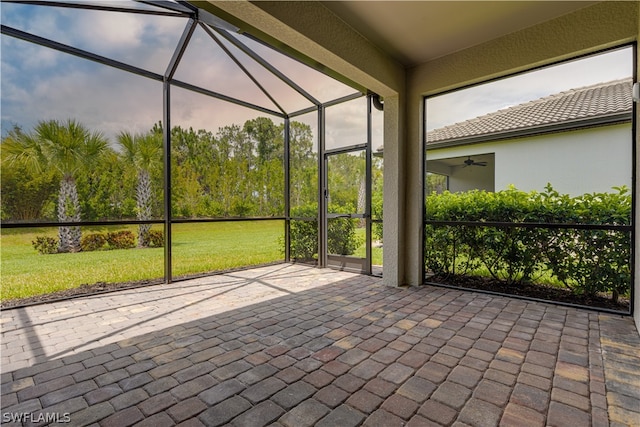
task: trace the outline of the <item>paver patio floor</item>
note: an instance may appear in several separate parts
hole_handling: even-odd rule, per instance
[[[122,291],[2,312],[2,425],[44,425],[55,420],[68,425],[130,426],[264,426],[427,426],[431,425],[524,426],[640,425],[640,339],[631,318],[463,291],[432,287],[388,288],[378,278],[297,265],[281,264],[165,285]]]

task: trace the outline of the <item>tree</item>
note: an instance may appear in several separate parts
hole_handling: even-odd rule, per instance
[[[317,154],[313,150],[313,134],[310,126],[301,122],[291,121],[290,126],[290,196],[291,205],[294,207],[317,203]]]
[[[135,190],[137,181],[137,173],[134,167],[124,161],[120,152],[110,149],[102,158],[100,162],[94,166],[90,172],[79,177],[77,181],[78,193],[81,200],[83,219],[92,221],[136,218],[137,206]],[[154,181],[154,188],[159,187]]]
[[[255,119],[248,120],[244,123],[243,130],[252,142],[256,149],[258,157],[260,163],[266,162],[274,159],[281,160],[283,153],[283,148],[282,129],[275,125],[273,121],[269,118],[263,117],[259,117]]]
[[[2,149],[2,172],[1,176],[2,204],[0,205],[2,220],[15,221],[32,221],[52,218],[55,213],[55,195],[58,189],[59,178],[53,170],[46,173],[32,173],[22,164],[9,165],[4,158],[6,152]]]
[[[259,117],[255,119],[248,120],[244,123],[243,130],[257,153],[257,163],[253,175],[252,190],[258,198],[259,207],[258,214],[263,215],[281,215],[284,207],[283,193],[284,175],[283,161],[284,149],[283,126],[277,126],[270,118]]]
[[[91,132],[83,125],[71,119],[63,123],[56,120],[40,121],[31,133],[13,130],[3,143],[4,159],[11,164],[22,164],[30,171],[39,173],[53,169],[60,173],[61,179],[57,204],[57,214],[59,222],[79,222],[81,218],[81,210],[76,183],[76,178],[97,162],[106,151],[108,147],[106,139],[98,132]],[[80,251],[81,232],[80,227],[72,226],[59,226],[60,252],[75,252]]]
[[[162,134],[152,131],[144,135],[133,135],[128,132],[122,132],[118,135],[117,140],[119,145],[122,149],[122,158],[125,162],[136,170],[137,174],[136,197],[136,215],[138,220],[150,220],[152,217],[152,197],[153,193],[151,175],[151,170],[156,167],[162,164]],[[138,235],[138,247],[149,247],[149,232],[151,228],[151,224],[140,224]]]

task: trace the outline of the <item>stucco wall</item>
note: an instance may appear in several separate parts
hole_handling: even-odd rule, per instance
[[[428,151],[427,158],[432,160],[488,153],[495,153],[495,163],[483,168],[465,168],[451,172],[450,191],[463,191],[473,188],[503,190],[512,185],[523,191],[543,191],[547,183],[551,183],[557,191],[575,196],[587,193],[612,191],[612,187],[625,185],[631,189],[632,167],[632,126],[628,123],[538,136],[432,150]]]
[[[504,189],[511,184],[524,191],[536,190],[541,192],[549,181],[557,191],[575,196],[586,193],[599,192],[609,192],[613,186],[625,185],[631,188],[632,168],[632,141],[631,124],[553,134],[534,138],[525,138],[514,143],[502,142],[496,145],[496,190]]]
[[[495,191],[495,185],[494,176],[491,169],[485,168],[481,169],[474,167],[470,167],[459,171],[459,172],[450,176],[449,183],[449,190],[453,192],[463,192],[475,189],[490,191]]]

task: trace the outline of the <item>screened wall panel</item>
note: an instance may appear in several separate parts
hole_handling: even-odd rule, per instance
[[[247,108],[179,88],[172,87],[172,200],[173,214],[175,218],[220,217],[237,217],[284,216],[284,129],[282,120]]]
[[[116,69],[2,35],[2,76],[3,192],[3,221],[61,221],[72,219],[86,221],[134,219],[146,220],[162,218],[163,191],[162,178],[162,135],[152,130],[162,117],[162,87],[160,83]],[[62,212],[61,196],[75,206]],[[29,157],[27,164],[20,160]]]
[[[252,221],[193,223],[181,223],[172,225],[173,234],[172,251],[173,274],[175,278],[185,277],[237,268],[241,268],[275,262],[282,262],[284,258],[283,244],[284,238],[284,221],[278,220],[271,221]]]
[[[164,249],[158,245],[143,249],[137,247],[138,241],[139,226],[106,226],[80,227],[83,250],[78,253],[57,253],[60,229],[56,227],[2,229],[2,251],[1,255],[2,275],[2,300],[20,298],[81,287],[81,285],[100,283],[115,283],[151,281],[163,282]],[[160,237],[154,243],[162,243],[162,226],[152,225],[150,229],[153,235]],[[79,288],[78,293],[84,292]]]
[[[465,287],[478,288],[571,304],[591,306],[606,310],[628,312],[633,278],[632,250],[634,160],[632,83],[635,73],[634,46],[623,46],[581,58],[425,99],[426,194],[425,269],[429,281]]]
[[[320,179],[319,144],[329,128],[333,146],[367,143],[366,98],[356,91],[247,36],[234,33],[233,26],[180,2],[91,1],[64,2],[3,3],[2,14],[2,220],[2,269],[9,272],[11,288],[29,288],[35,294],[88,284],[179,278],[291,259],[318,262]],[[53,289],[35,288],[49,273],[28,265],[40,264],[69,278],[67,282],[52,281]],[[357,138],[347,129],[355,119]],[[331,111],[324,121],[318,113],[325,108]],[[3,288],[3,299],[19,297],[12,289],[6,298]],[[360,101],[341,103],[360,95]],[[303,233],[294,241],[299,224]]]
[[[318,196],[318,166],[317,133],[317,112],[293,117],[290,121],[290,187],[289,194],[292,217],[300,217],[317,216]]]

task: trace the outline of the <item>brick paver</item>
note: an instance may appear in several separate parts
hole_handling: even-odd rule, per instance
[[[124,291],[30,307],[2,311],[2,423],[31,425],[24,413],[36,417],[68,416],[71,425],[202,426],[306,426],[481,425],[485,426],[558,425],[637,425],[640,420],[640,339],[631,318],[514,299],[433,287],[385,288],[377,278],[297,265],[282,264],[159,286]]]

